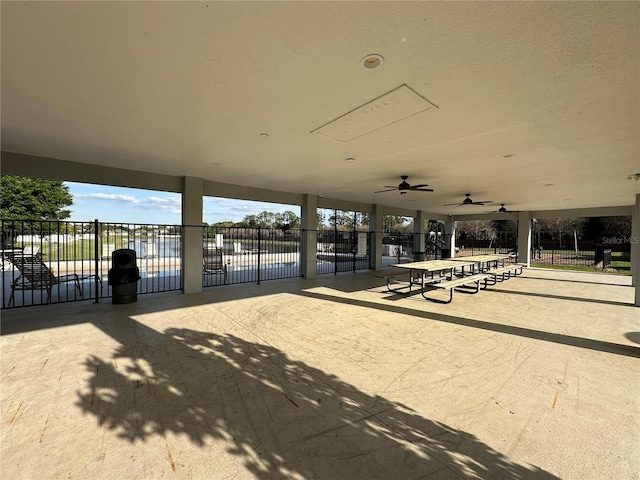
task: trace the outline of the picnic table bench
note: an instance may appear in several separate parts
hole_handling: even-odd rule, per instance
[[[484,279],[485,285],[483,288],[486,288],[486,281],[491,275],[486,274],[476,274],[459,277],[428,284],[428,289],[441,289],[448,290],[450,293],[449,299],[446,301],[439,300],[425,296],[425,289],[422,290],[422,295],[425,299],[436,302],[447,304],[452,302],[454,293],[456,287],[466,286],[470,284],[475,284],[475,291],[468,292],[473,294],[480,292],[480,284]]]
[[[409,287],[411,290],[411,283],[410,272],[405,270],[397,269],[384,269],[386,270],[379,271],[375,273],[375,277],[378,278],[386,279],[386,284],[388,291],[392,292],[396,292],[399,290],[391,288],[392,283],[397,283],[394,279],[403,277],[406,278],[405,282],[408,282]]]
[[[486,271],[487,274],[491,276],[492,281],[492,285],[503,281],[521,274],[525,265],[518,263],[513,264],[509,264],[502,267],[497,268]]]

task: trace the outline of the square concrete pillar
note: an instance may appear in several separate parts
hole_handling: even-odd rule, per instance
[[[182,204],[182,223],[183,227],[182,244],[182,262],[181,269],[183,292],[186,294],[202,292],[203,239],[202,217],[203,209],[203,179],[192,177],[183,177]]]
[[[456,241],[455,243],[456,227],[456,223],[453,217],[449,217],[449,219],[443,223],[445,223],[445,236],[449,234],[448,242],[445,248],[448,248],[450,251],[451,258],[455,258]]]
[[[312,279],[316,278],[317,252],[317,204],[318,197],[315,195],[305,194],[301,211],[301,226],[303,233],[301,259],[301,271],[303,278]]]
[[[382,231],[383,227],[383,217],[381,205],[374,204],[369,219],[370,241],[371,241],[370,248],[370,267],[374,270],[380,270],[382,267],[382,241],[383,235]]]
[[[425,224],[425,212],[419,210],[414,217],[414,228],[413,251],[416,252],[425,252],[425,233],[426,229]]]
[[[530,266],[531,252],[531,221],[530,212],[518,212],[518,228],[517,261],[524,264],[528,267]]]

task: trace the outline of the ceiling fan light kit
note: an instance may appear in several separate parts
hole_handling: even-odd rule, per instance
[[[465,205],[483,205],[491,203],[493,203],[494,202],[490,200],[478,201],[474,201],[470,198],[470,194],[466,192],[465,197],[465,198],[462,202],[456,203],[446,204],[443,206],[452,206],[457,207]]]
[[[426,184],[410,185],[407,181],[409,175],[401,175],[402,182],[397,186],[391,186],[387,185],[385,190],[377,191],[373,193],[380,193],[397,190],[402,194],[405,194],[409,191],[417,191],[432,192],[435,190],[428,188],[424,188],[429,186]]]

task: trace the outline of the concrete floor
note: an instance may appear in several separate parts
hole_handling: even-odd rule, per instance
[[[533,270],[474,295],[459,293],[449,306],[427,302],[418,295],[390,294],[372,272],[212,288],[198,295],[171,294],[140,296],[135,304],[122,305],[81,303],[19,309],[2,313],[1,364],[1,478],[6,479],[379,479],[640,479],[640,310],[634,306],[630,277]]]

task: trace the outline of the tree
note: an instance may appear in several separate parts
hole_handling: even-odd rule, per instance
[[[402,216],[384,215],[383,218],[383,232],[406,233],[411,233],[413,230],[413,219]]]
[[[286,211],[283,213],[276,213],[264,211],[256,215],[246,215],[243,220],[234,225],[240,227],[258,228],[256,227],[269,228],[278,228],[282,229],[295,228],[300,228],[300,218],[294,213],[290,211]]]
[[[470,238],[477,240],[488,240],[496,237],[496,229],[494,224],[489,220],[473,220],[469,221],[457,221],[456,233],[461,239]]]
[[[293,228],[294,229],[300,228],[300,219],[294,212],[290,211],[286,211],[284,212],[275,214],[275,222],[274,226],[284,230]]]
[[[629,237],[631,234],[631,216],[616,216],[612,217],[591,217],[585,220],[584,233],[585,238],[601,241],[601,237]]]
[[[602,218],[603,231],[603,235],[611,237],[631,237],[631,232],[632,220],[631,216],[619,216],[615,217],[606,217]]]
[[[1,200],[0,217],[6,220],[62,220],[68,218],[71,214],[70,210],[63,208],[73,205],[73,200],[68,188],[63,182],[6,175],[1,175],[0,180],[0,196]]]
[[[538,226],[542,231],[550,234],[552,239],[559,240],[560,248],[564,248],[564,242],[569,235],[573,234],[574,242],[577,243],[577,238],[581,238],[583,228],[585,224],[585,218],[567,217],[565,218],[542,218],[538,219]]]
[[[227,228],[235,226],[235,225],[233,221],[220,221],[222,222],[217,222],[212,225],[212,226],[216,227]]]

